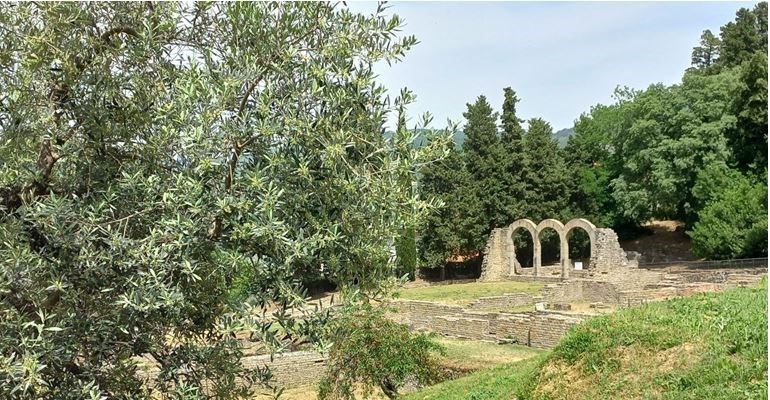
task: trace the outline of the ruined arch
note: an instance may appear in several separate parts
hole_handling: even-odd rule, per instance
[[[568,258],[567,244],[565,230],[565,226],[560,221],[553,219],[545,219],[536,226],[537,236],[535,248],[535,273],[537,274],[541,266],[542,258],[542,246],[540,242],[540,233],[546,229],[552,229],[558,233],[560,244],[560,263],[562,271],[562,277],[568,277],[569,273],[566,267]]]
[[[559,234],[560,244],[561,274],[562,278],[569,278],[572,263],[569,259],[568,235],[572,230],[579,228],[586,231],[590,239],[591,253],[588,268],[594,271],[605,273],[619,268],[628,267],[634,268],[638,267],[636,260],[629,260],[618,242],[617,234],[611,228],[598,228],[590,222],[581,218],[569,220],[566,225],[554,219],[547,219],[536,225],[529,219],[519,219],[505,228],[496,228],[491,233],[484,251],[480,281],[492,281],[502,279],[506,276],[523,274],[517,261],[513,236],[518,229],[526,229],[532,237],[534,250],[533,259],[533,275],[540,276],[541,258],[541,251],[540,234],[542,230],[550,228],[555,230]]]
[[[518,219],[508,226],[507,238],[510,250],[509,253],[509,270],[511,275],[521,273],[520,269],[521,267],[516,258],[515,245],[513,240],[513,236],[518,229],[525,229],[530,233],[535,250],[537,250],[538,245],[537,236],[537,225],[532,221],[528,219]],[[533,264],[535,275],[537,275],[537,265],[535,262],[534,256],[535,252],[533,250]]]
[[[588,235],[590,243],[590,250],[592,257],[596,252],[596,226],[588,220],[581,218],[577,218],[569,221],[564,225],[565,229],[565,237],[567,240],[567,257],[566,261],[568,265],[566,266],[568,271],[572,269],[571,261],[569,259],[569,244],[568,239],[572,231],[577,228],[584,230]]]

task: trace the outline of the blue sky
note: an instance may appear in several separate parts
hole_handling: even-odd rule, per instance
[[[381,81],[394,96],[404,86],[417,93],[417,102],[409,107],[412,124],[424,112],[429,111],[435,116],[433,127],[443,127],[447,118],[464,123],[462,116],[468,102],[474,101],[479,94],[485,95],[497,111],[502,103],[502,88],[512,86],[522,100],[517,111],[521,118],[541,117],[550,122],[555,130],[570,127],[578,116],[597,103],[610,103],[615,86],[621,85],[639,89],[657,82],[671,84],[679,82],[683,72],[690,64],[690,53],[705,28],[717,33],[720,26],[731,21],[739,7],[753,7],[754,2],[405,2],[391,2],[388,12],[400,15],[407,23],[402,33],[415,35],[420,42],[401,63],[389,67],[385,64],[376,67]],[[374,2],[347,3],[353,10],[369,13],[377,9]]]

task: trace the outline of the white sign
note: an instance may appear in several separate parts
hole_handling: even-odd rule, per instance
[[[583,265],[582,262],[577,261],[579,262],[574,262],[574,269],[577,270],[581,270],[583,269]]]

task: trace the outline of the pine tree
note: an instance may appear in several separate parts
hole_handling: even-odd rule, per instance
[[[557,141],[553,138],[551,126],[545,121],[539,118],[534,118],[529,121],[529,128],[523,139],[525,171],[527,215],[530,219],[537,220],[558,217],[565,211],[568,197],[567,176],[565,164],[560,153]]]
[[[501,120],[501,133],[500,144],[501,153],[497,160],[503,163],[502,190],[500,196],[504,203],[505,225],[517,219],[524,217],[525,207],[526,186],[524,180],[524,154],[522,141],[525,131],[521,125],[524,121],[516,115],[516,105],[520,100],[510,87],[505,87],[504,92],[504,99]]]
[[[720,39],[713,34],[710,30],[705,30],[701,36],[700,45],[693,48],[692,57],[692,64],[695,69],[705,69],[710,67],[715,64],[719,56]]]
[[[467,122],[465,126],[466,139],[463,144],[465,162],[471,181],[472,201],[479,205],[481,212],[471,234],[476,248],[481,251],[485,243],[487,234],[495,227],[505,225],[508,219],[505,212],[506,205],[504,200],[500,195],[504,190],[504,182],[502,178],[505,172],[503,166],[499,159],[502,152],[496,126],[497,114],[492,109],[485,96],[481,95],[474,104],[467,104],[467,110],[464,114]]]
[[[760,3],[752,11],[746,8],[742,8],[737,11],[735,21],[727,23],[721,29],[720,63],[727,67],[732,66],[739,65],[746,61],[750,60],[756,51],[762,51],[767,52],[767,3]]]

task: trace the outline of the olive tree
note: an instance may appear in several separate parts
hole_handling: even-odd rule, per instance
[[[356,14],[340,5],[325,3],[0,3],[0,398],[239,398],[249,396],[252,384],[270,377],[265,369],[245,370],[238,361],[244,351],[235,334],[245,331],[268,350],[281,349],[282,339],[310,333],[323,314],[294,318],[289,310],[303,305],[302,278],[321,274],[343,286],[355,281],[362,291],[373,291],[392,270],[388,249],[398,233],[432,204],[413,197],[401,183],[417,167],[435,157],[435,147],[412,149],[410,132],[402,129],[391,139],[383,139],[383,125],[390,114],[401,111],[414,97],[406,90],[392,100],[375,80],[374,63],[398,61],[417,40],[399,36],[400,18],[386,15],[381,6],[371,15]],[[139,359],[152,361],[160,368],[157,377],[137,373]]]

